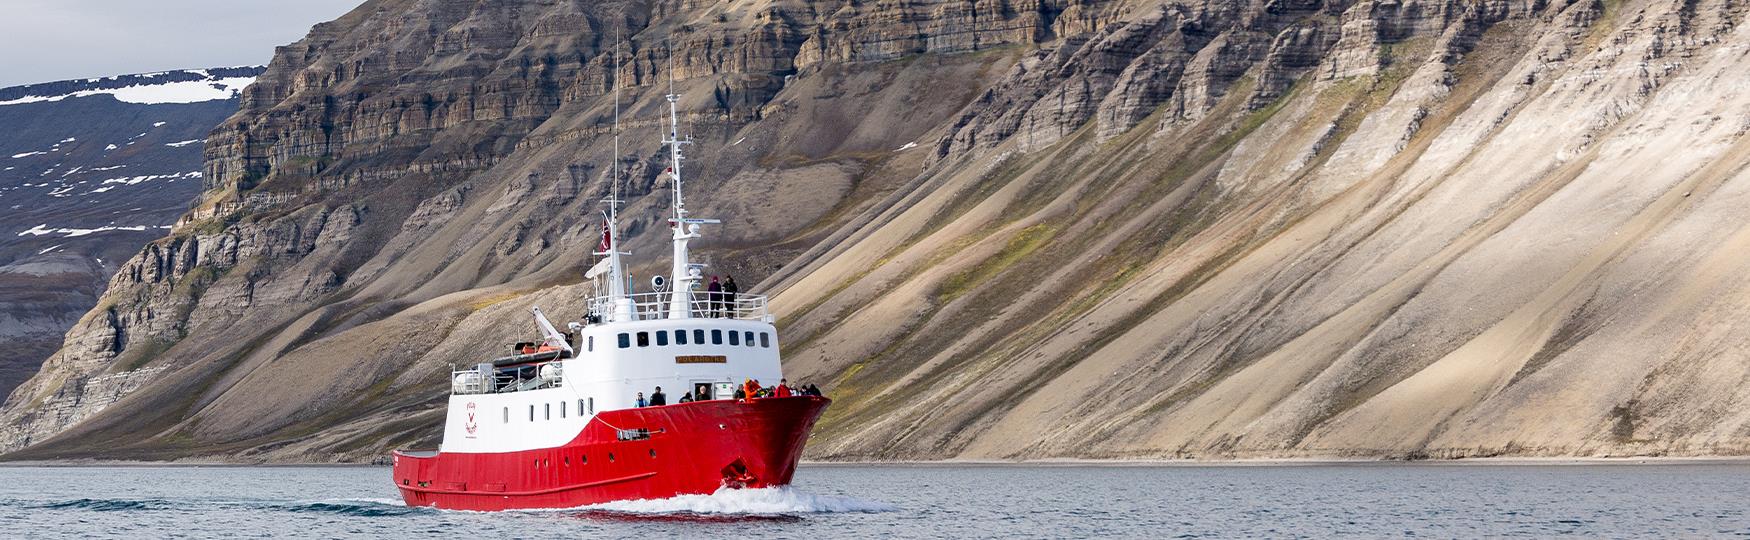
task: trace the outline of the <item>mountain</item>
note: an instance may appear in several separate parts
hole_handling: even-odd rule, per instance
[[[0,178],[0,287],[0,392],[8,392],[31,375],[60,345],[62,337],[79,317],[94,306],[114,272],[145,244],[164,235],[200,192],[201,144],[207,133],[237,109],[235,94],[265,68],[244,67],[178,71],[88,79],[0,88]]]
[[[1750,196],[1745,5],[1727,1],[1083,0],[646,2],[373,0],[278,51],[233,115],[208,138],[201,199],[181,223],[122,264],[103,297],[67,334],[60,349],[0,408],[0,443],[10,459],[99,458],[289,461],[369,460],[394,447],[435,444],[449,372],[529,333],[528,306],[576,319],[611,160],[624,159],[629,189],[627,246],[648,273],[662,266],[661,99],[672,81],[696,144],[688,195],[696,215],[730,219],[694,248],[712,267],[774,297],[791,380],[820,383],[835,400],[808,451],[817,459],[1596,456],[1744,454],[1747,446]],[[611,88],[625,90],[628,152],[610,156]]]

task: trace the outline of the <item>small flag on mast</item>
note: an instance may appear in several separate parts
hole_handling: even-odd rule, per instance
[[[608,222],[604,221],[602,228],[602,232],[601,241],[598,247],[598,252],[607,253],[613,248],[612,239],[612,232]]]

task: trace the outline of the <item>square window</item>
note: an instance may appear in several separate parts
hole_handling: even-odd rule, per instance
[[[693,343],[701,345],[705,344],[705,334],[704,330],[700,329],[696,329],[692,331],[693,333]]]
[[[674,335],[675,343],[678,345],[688,345],[688,332],[685,330],[675,330]]]
[[[630,347],[630,338],[629,334],[625,333],[619,333],[618,336],[618,344],[619,348],[625,349]]]
[[[723,337],[721,329],[712,329],[711,332],[711,340],[713,345],[723,345]]]
[[[740,338],[741,336],[739,332],[731,331],[727,334],[729,334],[729,344],[733,346],[740,345]]]
[[[760,345],[763,348],[770,348],[770,344],[769,333],[765,332],[759,333]]]
[[[744,341],[747,347],[755,347],[755,340],[754,333],[750,331],[744,332]]]
[[[637,347],[650,347],[650,337],[648,332],[637,332],[636,337]]]
[[[656,343],[657,346],[668,346],[668,339],[669,333],[665,330],[660,330],[655,333]]]

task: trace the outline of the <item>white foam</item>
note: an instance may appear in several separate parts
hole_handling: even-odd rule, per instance
[[[721,489],[711,495],[682,495],[666,499],[619,501],[581,507],[576,510],[592,510],[644,514],[690,513],[701,514],[742,514],[763,515],[809,513],[865,513],[894,511],[898,509],[888,504],[846,497],[810,494],[788,486],[771,488],[751,489]]]

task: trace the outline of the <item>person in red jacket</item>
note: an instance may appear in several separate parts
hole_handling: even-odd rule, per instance
[[[782,379],[775,389],[775,397],[790,397],[793,395],[786,379]]]

